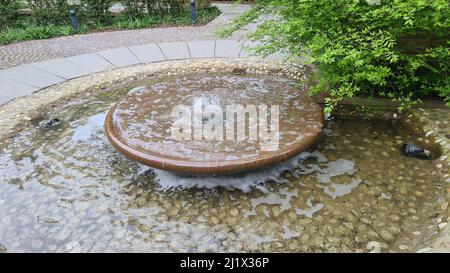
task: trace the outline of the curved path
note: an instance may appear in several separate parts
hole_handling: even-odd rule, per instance
[[[241,5],[214,3],[221,9],[222,14],[206,26],[188,27],[155,28],[147,29],[96,33],[55,38],[53,39],[29,41],[0,47],[0,68],[5,68],[0,71],[0,106],[15,98],[25,96],[40,89],[74,78],[112,69],[133,65],[168,60],[198,58],[209,58],[244,57],[248,56],[247,51],[242,49],[250,43],[240,39],[246,34],[245,30],[235,34],[232,40],[215,40],[214,32],[219,28],[227,24],[237,15],[241,14],[251,6]]]
[[[11,68],[0,70],[0,105],[5,103],[15,98],[28,95],[37,90],[75,78],[107,70],[140,64],[170,60],[204,58],[235,58],[248,57],[249,54],[246,48],[251,44],[247,41],[229,40],[205,40],[201,41],[166,42],[122,47],[68,57],[21,65]],[[277,56],[270,56],[267,58],[277,58]]]
[[[207,25],[199,26],[170,27],[133,30],[113,31],[67,36],[50,39],[28,41],[2,46],[0,46],[0,70],[22,64],[47,60],[57,58],[67,57],[120,47],[161,42],[183,41],[204,40],[215,39],[214,34],[217,29],[227,24],[237,15],[241,14],[251,6],[247,5],[241,5],[218,3],[214,3],[223,13]],[[234,38],[241,36],[246,32],[239,32],[232,37]]]

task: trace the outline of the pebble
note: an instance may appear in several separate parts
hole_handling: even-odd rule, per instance
[[[384,239],[388,241],[392,241],[394,238],[390,232],[386,230],[382,230],[380,233],[380,236]]]
[[[290,244],[289,242],[288,248],[291,250],[296,250],[298,246],[298,244],[297,240],[293,240]]]
[[[409,249],[409,247],[405,245],[399,245],[399,249],[404,251]]]
[[[430,247],[427,247],[423,248],[417,251],[417,253],[425,253],[430,251],[433,249]]]
[[[239,215],[239,213],[238,209],[234,208],[233,207],[230,211],[230,215],[235,217]]]
[[[444,223],[440,223],[438,226],[440,230],[441,228],[441,230],[445,228],[447,225],[447,223],[446,222],[442,222]]]
[[[220,220],[216,217],[212,216],[210,219],[212,224],[216,225],[220,223]]]
[[[344,224],[343,225],[348,228],[348,229],[353,230],[354,228],[353,224],[350,222],[344,222]]]
[[[147,204],[147,200],[143,197],[139,198],[136,200],[136,202],[139,206],[143,206]]]

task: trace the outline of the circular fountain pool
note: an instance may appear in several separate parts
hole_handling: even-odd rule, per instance
[[[129,90],[137,86],[153,86],[159,82],[180,78],[179,74],[164,75],[160,78],[130,77],[142,69],[148,75],[156,73],[153,66],[121,70],[122,78],[114,71],[88,79],[82,78],[57,86],[51,96],[45,93],[41,99],[49,100],[60,90],[69,90],[86,82],[102,79],[103,83],[98,83],[80,96],[47,110],[44,121],[20,127],[10,138],[2,138],[0,156],[0,251],[51,252],[98,252],[102,251],[167,252],[191,252],[212,251],[235,252],[267,251],[288,252],[319,252],[416,251],[429,245],[436,236],[444,215],[440,207],[444,183],[436,162],[405,157],[400,153],[402,144],[409,141],[417,142],[424,136],[413,134],[395,120],[378,120],[335,118],[324,121],[323,136],[311,148],[288,160],[262,170],[230,175],[207,176],[188,175],[161,170],[142,165],[124,156],[111,146],[103,130],[105,117],[112,106],[126,97]],[[183,72],[193,66],[200,76],[212,68],[226,68],[229,74],[236,67],[236,63],[211,61],[202,63],[194,62],[189,66],[180,62],[170,62],[165,67],[179,67]],[[32,108],[35,97],[22,102]],[[61,121],[47,126],[45,121],[56,118]],[[19,113],[23,107],[19,107],[13,113]],[[11,104],[5,109],[13,109]]]
[[[200,75],[167,80],[132,93],[112,108],[106,117],[105,126],[106,133],[110,141],[117,149],[128,157],[141,163],[161,169],[182,172],[208,174],[238,173],[266,167],[293,157],[313,144],[317,138],[323,126],[323,119],[321,107],[309,97],[304,90],[300,90],[294,86],[295,82],[275,77],[256,77],[229,75]],[[181,137],[174,137],[173,129],[180,130]],[[185,123],[176,127],[173,123],[181,120]],[[206,132],[207,126],[212,127],[210,131]]]

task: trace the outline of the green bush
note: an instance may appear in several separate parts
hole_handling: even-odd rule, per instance
[[[312,93],[327,91],[330,95],[326,100],[326,111],[330,111],[339,100],[346,97],[361,96],[389,97],[393,100],[402,102],[401,109],[409,106],[426,96],[439,95],[450,106],[449,62],[450,58],[450,5],[448,0],[271,0],[259,0],[251,10],[236,20],[232,27],[221,34],[228,34],[263,15],[271,15],[252,35],[252,39],[261,41],[261,45],[256,50],[261,53],[269,53],[281,50],[296,56],[304,57],[318,68],[317,84],[311,89]]]
[[[211,6],[212,0],[196,0],[196,8],[202,10],[200,9],[205,9]],[[188,3],[190,2],[189,0],[185,0],[187,4]]]
[[[122,3],[124,5],[125,9],[123,15],[128,18],[142,18],[145,14],[145,6],[143,1],[139,0],[123,0]]]
[[[69,11],[70,7],[67,0],[28,0],[28,5],[32,12],[32,16],[37,25],[60,25],[69,24],[70,21],[69,16]]]
[[[186,10],[186,6],[187,2],[184,0],[123,0],[122,3],[125,7],[125,11],[124,14],[129,18],[140,18],[146,15],[161,15],[161,16],[170,14],[172,15],[179,14]]]
[[[18,12],[18,9],[22,7],[21,6],[20,2],[15,0],[0,0],[0,25],[4,27],[8,26],[12,26],[16,25],[18,20],[20,16]]]
[[[84,19],[96,22],[106,22],[111,21],[111,17],[109,13],[109,10],[112,5],[112,0],[80,0],[81,6],[77,8],[79,9],[80,19]]]

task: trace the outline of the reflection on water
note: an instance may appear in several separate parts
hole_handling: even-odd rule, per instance
[[[315,147],[291,160],[266,170],[229,177],[204,177],[180,175],[145,167],[127,159],[109,145],[102,128],[105,112],[127,90],[123,90],[76,102],[50,114],[62,120],[60,125],[46,129],[37,126],[27,128],[0,152],[0,245],[10,251],[74,251],[275,251],[367,251],[368,243],[379,242],[382,251],[416,250],[436,233],[435,218],[435,203],[441,183],[431,161],[403,157],[400,152],[400,145],[415,138],[391,122],[336,120],[327,121],[324,136]]]

